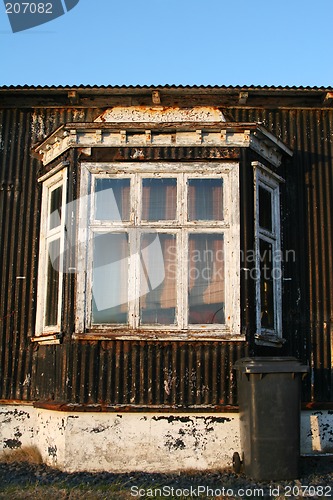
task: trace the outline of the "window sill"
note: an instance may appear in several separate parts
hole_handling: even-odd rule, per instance
[[[75,340],[87,341],[100,340],[104,341],[111,340],[150,341],[245,341],[246,339],[245,335],[237,334],[233,334],[226,330],[194,331],[196,330],[188,331],[156,330],[136,330],[132,331],[126,330],[103,331],[99,330],[97,331],[89,331],[85,333],[74,333],[71,337]]]
[[[279,348],[283,346],[287,340],[282,338],[275,335],[261,334],[257,334],[256,333],[255,338],[256,345],[271,347],[275,347]]]
[[[239,409],[238,406],[232,405],[187,405],[189,406],[166,404],[156,405],[152,404],[148,405],[138,404],[121,404],[117,405],[105,404],[85,404],[60,402],[40,401],[36,401],[32,404],[34,408],[50,410],[53,411],[71,412],[108,413],[128,413],[132,412],[159,413],[201,413],[205,412],[214,413],[238,413]]]
[[[38,336],[32,337],[31,338],[31,342],[36,343],[40,345],[52,345],[61,344],[63,339],[63,334],[61,333],[53,333],[51,334],[42,334]]]

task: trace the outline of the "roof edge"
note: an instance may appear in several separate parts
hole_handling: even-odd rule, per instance
[[[135,90],[143,90],[147,91],[152,90],[201,90],[232,91],[257,91],[310,92],[329,92],[333,91],[333,87],[319,86],[258,86],[252,85],[248,86],[204,85],[176,85],[172,84],[162,85],[82,85],[53,85],[49,86],[35,85],[20,85],[0,86],[0,91],[59,91],[82,90],[98,90],[102,91]]]

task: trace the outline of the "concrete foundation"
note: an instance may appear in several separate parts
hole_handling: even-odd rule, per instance
[[[185,470],[206,470],[221,469],[231,466],[233,452],[241,450],[239,431],[239,415],[235,413],[212,414],[154,413],[93,413],[67,412],[44,410],[25,405],[1,405],[0,410],[0,452],[33,446],[37,448],[46,464],[71,472],[78,471],[101,471],[124,472],[134,471],[157,472],[173,472]],[[301,454],[333,452],[333,411],[306,411],[301,414]]]

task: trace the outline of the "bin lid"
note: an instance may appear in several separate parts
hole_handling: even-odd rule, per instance
[[[243,373],[305,373],[309,371],[309,367],[307,365],[303,365],[300,361],[293,357],[281,357],[272,356],[268,357],[252,357],[242,358],[237,361],[234,365],[234,369],[241,371]]]

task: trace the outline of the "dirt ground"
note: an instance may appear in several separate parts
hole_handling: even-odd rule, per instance
[[[70,474],[59,470],[50,468],[41,463],[30,463],[26,461],[5,460],[0,463],[0,498],[8,500],[45,498],[49,500],[75,499],[96,500],[103,499],[107,500],[144,499],[169,499],[182,500],[191,498],[210,499],[273,499],[277,500],[306,498],[317,499],[333,498],[333,457],[328,456],[319,458],[301,458],[300,478],[291,481],[265,482],[252,480],[243,474],[237,475],[230,470],[216,471],[209,471],[202,473],[164,474],[131,473],[123,474],[114,474],[109,472],[99,473],[74,473]]]

